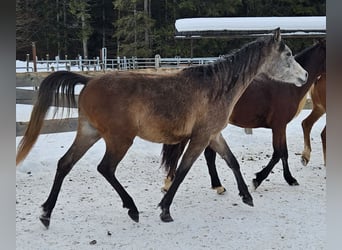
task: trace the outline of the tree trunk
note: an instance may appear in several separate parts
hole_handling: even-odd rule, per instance
[[[81,18],[82,24],[82,29],[83,37],[82,35],[83,50],[83,54],[85,59],[89,58],[88,57],[87,39],[87,38],[86,34],[85,36],[86,30],[86,26],[85,17],[83,13],[82,14]]]
[[[148,48],[149,48],[149,31],[147,26],[145,29],[145,47]],[[148,0],[144,0],[144,13],[147,14],[145,15],[150,17],[149,15]]]
[[[60,55],[61,48],[60,37],[60,23],[59,6],[59,0],[56,0],[56,21],[57,35],[56,33],[57,39],[57,54],[59,58]]]
[[[106,31],[105,33],[105,19],[106,21],[105,12],[105,1],[103,0],[102,3],[103,4],[102,11],[102,47],[103,49],[106,45],[105,40]]]

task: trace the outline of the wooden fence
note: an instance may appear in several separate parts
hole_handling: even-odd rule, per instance
[[[38,89],[41,82],[49,73],[35,73],[32,72],[28,73],[16,73],[16,104],[26,104],[33,105],[36,99],[38,93]],[[77,128],[77,118],[64,118],[62,119],[49,119],[44,121],[43,127],[40,133],[42,134],[53,133],[66,132],[75,131]],[[16,121],[16,136],[22,136],[26,129],[28,122],[22,121]],[[92,72],[84,73],[80,73],[87,75],[104,74],[101,72]],[[79,98],[76,96],[76,100]],[[25,89],[22,88],[25,87]]]
[[[39,86],[42,80],[50,73],[46,72],[32,72],[28,73],[16,73],[16,104],[26,104],[33,105],[37,96]],[[49,119],[44,121],[43,127],[40,133],[43,134],[54,133],[75,131],[77,128],[77,118],[65,118],[61,119]],[[24,133],[28,122],[20,121],[16,121],[16,136],[22,136]],[[92,72],[79,72],[78,73],[86,75],[94,75],[105,74],[102,72]],[[308,99],[306,105],[303,107],[306,109],[311,109],[312,105],[310,99]],[[32,89],[20,89],[20,87],[32,87]],[[79,98],[76,96],[76,100]]]

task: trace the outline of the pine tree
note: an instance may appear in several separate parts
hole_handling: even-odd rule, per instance
[[[131,0],[115,0],[114,3],[114,7],[118,13],[118,18],[114,24],[116,29],[114,36],[118,40],[118,45],[117,54],[119,55],[143,57],[148,57],[152,56],[152,51],[150,48],[149,37],[149,33],[154,24],[154,20],[149,17],[147,12],[148,7],[144,9],[144,5],[143,1]]]
[[[88,39],[92,33],[92,29],[89,22],[90,18],[89,9],[89,5],[88,0],[70,0],[70,6],[69,4],[70,11],[76,18],[77,22],[77,26],[79,30],[78,34],[79,38],[82,42],[83,52],[83,56],[84,58],[88,58]]]

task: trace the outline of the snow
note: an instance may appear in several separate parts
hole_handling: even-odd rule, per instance
[[[295,17],[291,17],[224,17],[202,18],[185,18],[176,20],[175,25],[177,32],[196,31],[220,31],[224,30],[237,31],[250,31],[271,30],[275,29],[280,26],[281,30],[293,31],[304,30],[317,31],[321,31],[326,29],[326,16],[301,16]]]
[[[326,118],[325,114],[314,126],[311,134],[312,148],[312,156],[309,165],[305,167],[299,162],[303,144],[301,121],[309,114],[309,110],[304,110],[287,126],[288,161],[293,175],[299,182],[300,186],[289,186],[283,178],[281,162],[277,164],[269,177],[257,190],[253,191],[250,185],[255,173],[268,163],[272,153],[271,130],[262,128],[254,129],[252,135],[245,134],[242,128],[230,125],[224,130],[223,134],[240,164],[243,175],[247,183],[254,200],[254,207],[250,207],[241,202],[232,172],[222,159],[217,159],[217,167],[221,181],[228,191],[223,195],[219,195],[211,188],[207,169],[203,155],[194,164],[178,191],[171,207],[171,211],[174,221],[170,223],[163,223],[159,218],[160,210],[157,206],[163,196],[161,189],[165,173],[160,167],[160,155],[161,145],[144,141],[137,138],[125,157],[119,165],[116,174],[119,180],[134,199],[140,213],[140,223],[135,223],[129,218],[118,195],[102,176],[97,172],[96,167],[105,151],[103,140],[94,145],[76,165],[65,179],[51,219],[50,229],[46,230],[39,220],[40,206],[46,199],[53,181],[57,162],[71,144],[75,136],[75,132],[40,135],[34,147],[23,163],[16,168],[16,250],[40,249],[164,249],[324,249],[326,245],[326,169],[323,162],[320,133],[325,124]],[[28,120],[32,107],[28,105],[17,105],[16,120],[21,121]],[[22,137],[17,137],[16,141],[17,145]]]

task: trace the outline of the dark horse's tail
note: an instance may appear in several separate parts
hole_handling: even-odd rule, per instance
[[[51,74],[43,80],[40,85],[38,93],[38,97],[32,111],[31,115],[30,120],[27,127],[23,137],[18,146],[16,160],[16,166],[27,156],[37,139],[43,124],[45,116],[50,106],[54,105],[54,106],[58,107],[62,104],[66,104],[68,108],[69,107],[76,107],[75,92],[75,85],[80,84],[86,85],[91,78],[78,74],[66,71],[58,71]],[[59,94],[63,94],[60,101]]]
[[[177,167],[178,161],[182,154],[187,143],[187,140],[186,140],[182,142],[181,143],[172,145],[164,144],[163,145],[161,153],[162,157],[161,164],[164,168],[165,171],[168,172],[168,177],[170,177],[172,181],[172,179]]]

